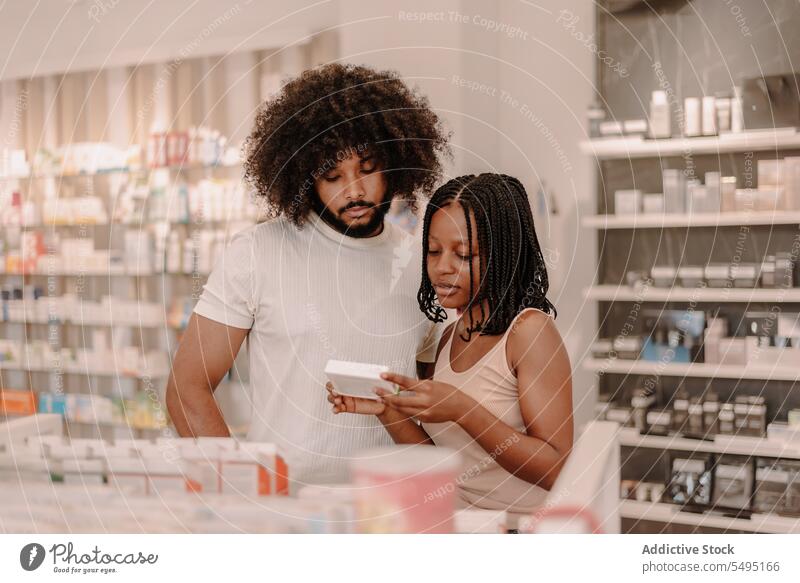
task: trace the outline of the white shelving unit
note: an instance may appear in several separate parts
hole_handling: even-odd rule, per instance
[[[635,360],[590,358],[583,361],[583,367],[587,370],[596,372],[631,375],[655,375],[681,377],[743,379],[777,381],[800,381],[800,372],[796,368],[760,366],[746,366],[700,363],[670,363]]]
[[[182,276],[191,277],[195,275],[208,276],[210,272],[201,270],[194,273],[176,272],[161,272],[131,273],[120,270],[120,271],[106,269],[102,270],[87,269],[87,270],[66,271],[60,270],[49,271],[45,270],[38,270],[26,272],[4,272],[0,271],[0,276],[6,275],[13,276],[42,276],[65,277],[111,277],[128,278],[145,277],[168,276]]]
[[[144,371],[139,371],[135,373],[111,369],[91,369],[67,366],[58,368],[52,367],[36,367],[17,362],[4,361],[0,363],[0,370],[7,370],[31,372],[40,372],[60,374],[86,375],[93,376],[114,377],[136,379],[140,380],[149,379],[166,379],[169,375],[170,371],[166,369],[162,370]]]
[[[768,457],[778,457],[788,459],[800,459],[800,445],[766,438],[717,435],[713,440],[693,439],[677,436],[642,435],[637,429],[628,427],[619,428],[618,437],[621,446],[665,450],[672,450],[689,452]]]
[[[584,227],[602,230],[625,229],[647,229],[693,227],[721,227],[796,224],[800,224],[800,212],[790,211],[752,211],[746,212],[695,213],[688,214],[680,213],[666,213],[648,214],[642,213],[626,215],[596,215],[584,217],[581,222]]]
[[[629,286],[597,285],[584,290],[585,297],[590,300],[605,301],[678,302],[682,301],[704,303],[757,303],[761,302],[774,303],[800,303],[800,288],[776,289],[754,288],[711,288],[707,287],[689,288],[674,287],[670,288],[661,288],[653,286],[646,286],[638,289]]]
[[[770,533],[774,534],[793,533],[800,533],[800,519],[781,516],[774,514],[753,514],[750,519],[730,517],[713,513],[698,513],[682,511],[673,504],[620,500],[620,514],[623,518],[661,522],[667,524],[677,524],[689,526],[699,526],[727,530],[738,530],[753,533]]]
[[[32,318],[18,319],[0,320],[0,324],[55,325],[62,325],[69,324],[77,326],[112,327],[155,328],[175,327],[168,324],[166,320],[152,321],[146,321],[99,319],[93,319],[85,318],[83,319],[79,318],[55,319]]]
[[[778,128],[780,129],[757,130],[738,133],[729,133],[716,136],[709,136],[685,138],[679,137],[664,139],[647,139],[638,136],[630,137],[612,137],[589,140],[581,143],[581,150],[601,160],[655,157],[680,156],[687,154],[719,154],[736,152],[780,150],[790,148],[800,148],[800,134],[796,128]]]
[[[201,164],[197,163],[175,164],[164,166],[142,166],[99,169],[95,171],[65,172],[34,172],[30,174],[14,176],[6,175],[0,176],[0,181],[5,181],[39,179],[67,179],[88,178],[108,176],[116,174],[146,174],[161,170],[179,172],[197,170],[210,170],[224,168],[236,168],[241,166],[241,160],[233,163]]]

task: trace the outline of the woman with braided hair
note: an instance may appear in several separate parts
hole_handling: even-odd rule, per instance
[[[547,271],[535,230],[528,196],[519,180],[505,175],[489,173],[459,177],[446,183],[435,192],[427,207],[423,224],[423,272],[418,298],[421,311],[434,323],[447,319],[447,309],[456,311],[458,318],[444,331],[435,360],[423,381],[391,373],[383,377],[412,393],[394,395],[376,388],[381,401],[369,403],[331,392],[329,398],[335,413],[376,413],[396,443],[430,443],[458,450],[464,463],[456,484],[463,505],[509,511],[513,517],[529,513],[540,507],[572,448],[573,434],[571,372],[569,360],[554,321],[556,309],[546,296],[548,289]]]

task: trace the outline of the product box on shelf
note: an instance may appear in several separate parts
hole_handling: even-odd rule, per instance
[[[755,473],[754,459],[740,456],[720,455],[715,461],[714,471],[712,506],[716,509],[738,512],[750,512],[754,489]]]
[[[665,494],[667,501],[682,506],[701,509],[706,508],[710,505],[713,485],[713,458],[710,454],[686,453],[678,453],[670,452],[668,459],[667,487]]]
[[[660,193],[649,193],[643,194],[642,201],[642,209],[645,214],[659,214],[664,212],[664,196]]]
[[[678,269],[673,266],[653,266],[651,269],[651,277],[653,280],[655,287],[662,287],[667,288],[671,287],[675,284],[678,273]]]
[[[693,288],[701,286],[705,283],[704,274],[704,270],[702,266],[680,266],[677,271],[677,274],[680,281],[680,285],[687,288]]]
[[[273,444],[242,443],[240,449],[220,451],[220,485],[222,493],[235,493],[248,496],[262,496],[272,494],[288,494],[288,474],[285,463]]]
[[[107,459],[108,479],[109,485],[126,494],[144,496],[148,494],[148,475],[145,461],[140,457],[131,455],[122,457],[111,456]]]
[[[642,212],[642,191],[637,189],[631,189],[629,190],[619,190],[615,192],[615,214],[620,215],[636,214]]]
[[[730,265],[726,263],[711,263],[705,266],[705,278],[709,287],[714,288],[723,288],[727,287],[731,277],[730,274]]]
[[[753,511],[761,513],[774,513],[791,517],[800,517],[800,463],[796,460],[779,460],[767,458],[759,458],[756,463],[755,484],[755,490],[753,502]]]
[[[783,171],[783,205],[786,210],[791,211],[795,211],[800,210],[800,157],[795,156],[784,158]]]
[[[34,392],[26,390],[0,389],[0,414],[4,416],[13,415],[29,415],[36,413],[36,396]]]

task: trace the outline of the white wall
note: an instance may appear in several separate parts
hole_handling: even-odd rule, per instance
[[[594,231],[580,228],[580,217],[595,213],[594,165],[590,159],[579,151],[579,142],[587,138],[585,112],[594,97],[594,55],[558,22],[559,10],[566,9],[579,18],[575,28],[588,36],[594,32],[594,3],[584,0],[567,0],[557,3],[503,2],[499,20],[518,24],[530,34],[525,42],[502,36],[498,56],[501,61],[499,84],[520,103],[504,101],[500,106],[498,124],[504,134],[498,148],[498,157],[505,171],[519,177],[531,190],[543,180],[559,212],[545,221],[535,212],[539,237],[548,259],[551,284],[551,298],[559,312],[557,322],[571,357],[574,371],[573,387],[577,423],[583,423],[592,417],[597,392],[595,374],[581,370],[578,366],[587,353],[597,328],[597,305],[583,299],[583,289],[594,282],[597,266],[597,239]],[[523,109],[524,103],[536,117],[529,116]]]
[[[368,9],[360,2],[341,2],[340,48],[343,60],[396,69],[409,81],[417,84],[430,98],[433,106],[453,131],[454,163],[447,168],[450,174],[496,171],[518,176],[526,186],[533,201],[538,234],[549,260],[550,296],[559,311],[557,322],[573,362],[576,421],[581,424],[591,417],[596,395],[596,377],[578,367],[593,338],[597,319],[595,303],[585,303],[581,290],[593,282],[596,268],[596,238],[593,231],[580,229],[579,216],[594,213],[594,171],[590,160],[579,152],[578,142],[586,138],[585,113],[594,96],[594,56],[558,22],[558,10],[567,9],[580,18],[576,28],[591,35],[594,21],[593,3],[587,0],[569,0],[561,3],[497,2],[465,0],[393,2],[371,1]],[[557,216],[536,213],[536,190],[542,180],[557,203]],[[399,12],[444,12],[443,19],[417,22],[404,21]],[[492,30],[483,21],[492,20],[507,28]],[[474,90],[456,83],[460,79],[475,86]]]

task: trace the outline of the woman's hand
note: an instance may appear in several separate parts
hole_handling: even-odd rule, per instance
[[[332,409],[334,414],[343,413],[349,413],[381,416],[385,411],[386,406],[382,401],[341,395],[337,393],[331,383],[327,382],[326,387],[329,393],[327,398],[329,403],[333,405]]]
[[[457,388],[449,384],[430,380],[419,380],[392,373],[382,373],[381,377],[400,386],[404,390],[413,391],[414,395],[394,395],[382,389],[376,389],[376,392],[388,406],[420,421],[434,423],[450,421],[458,422],[462,415],[477,403]]]

